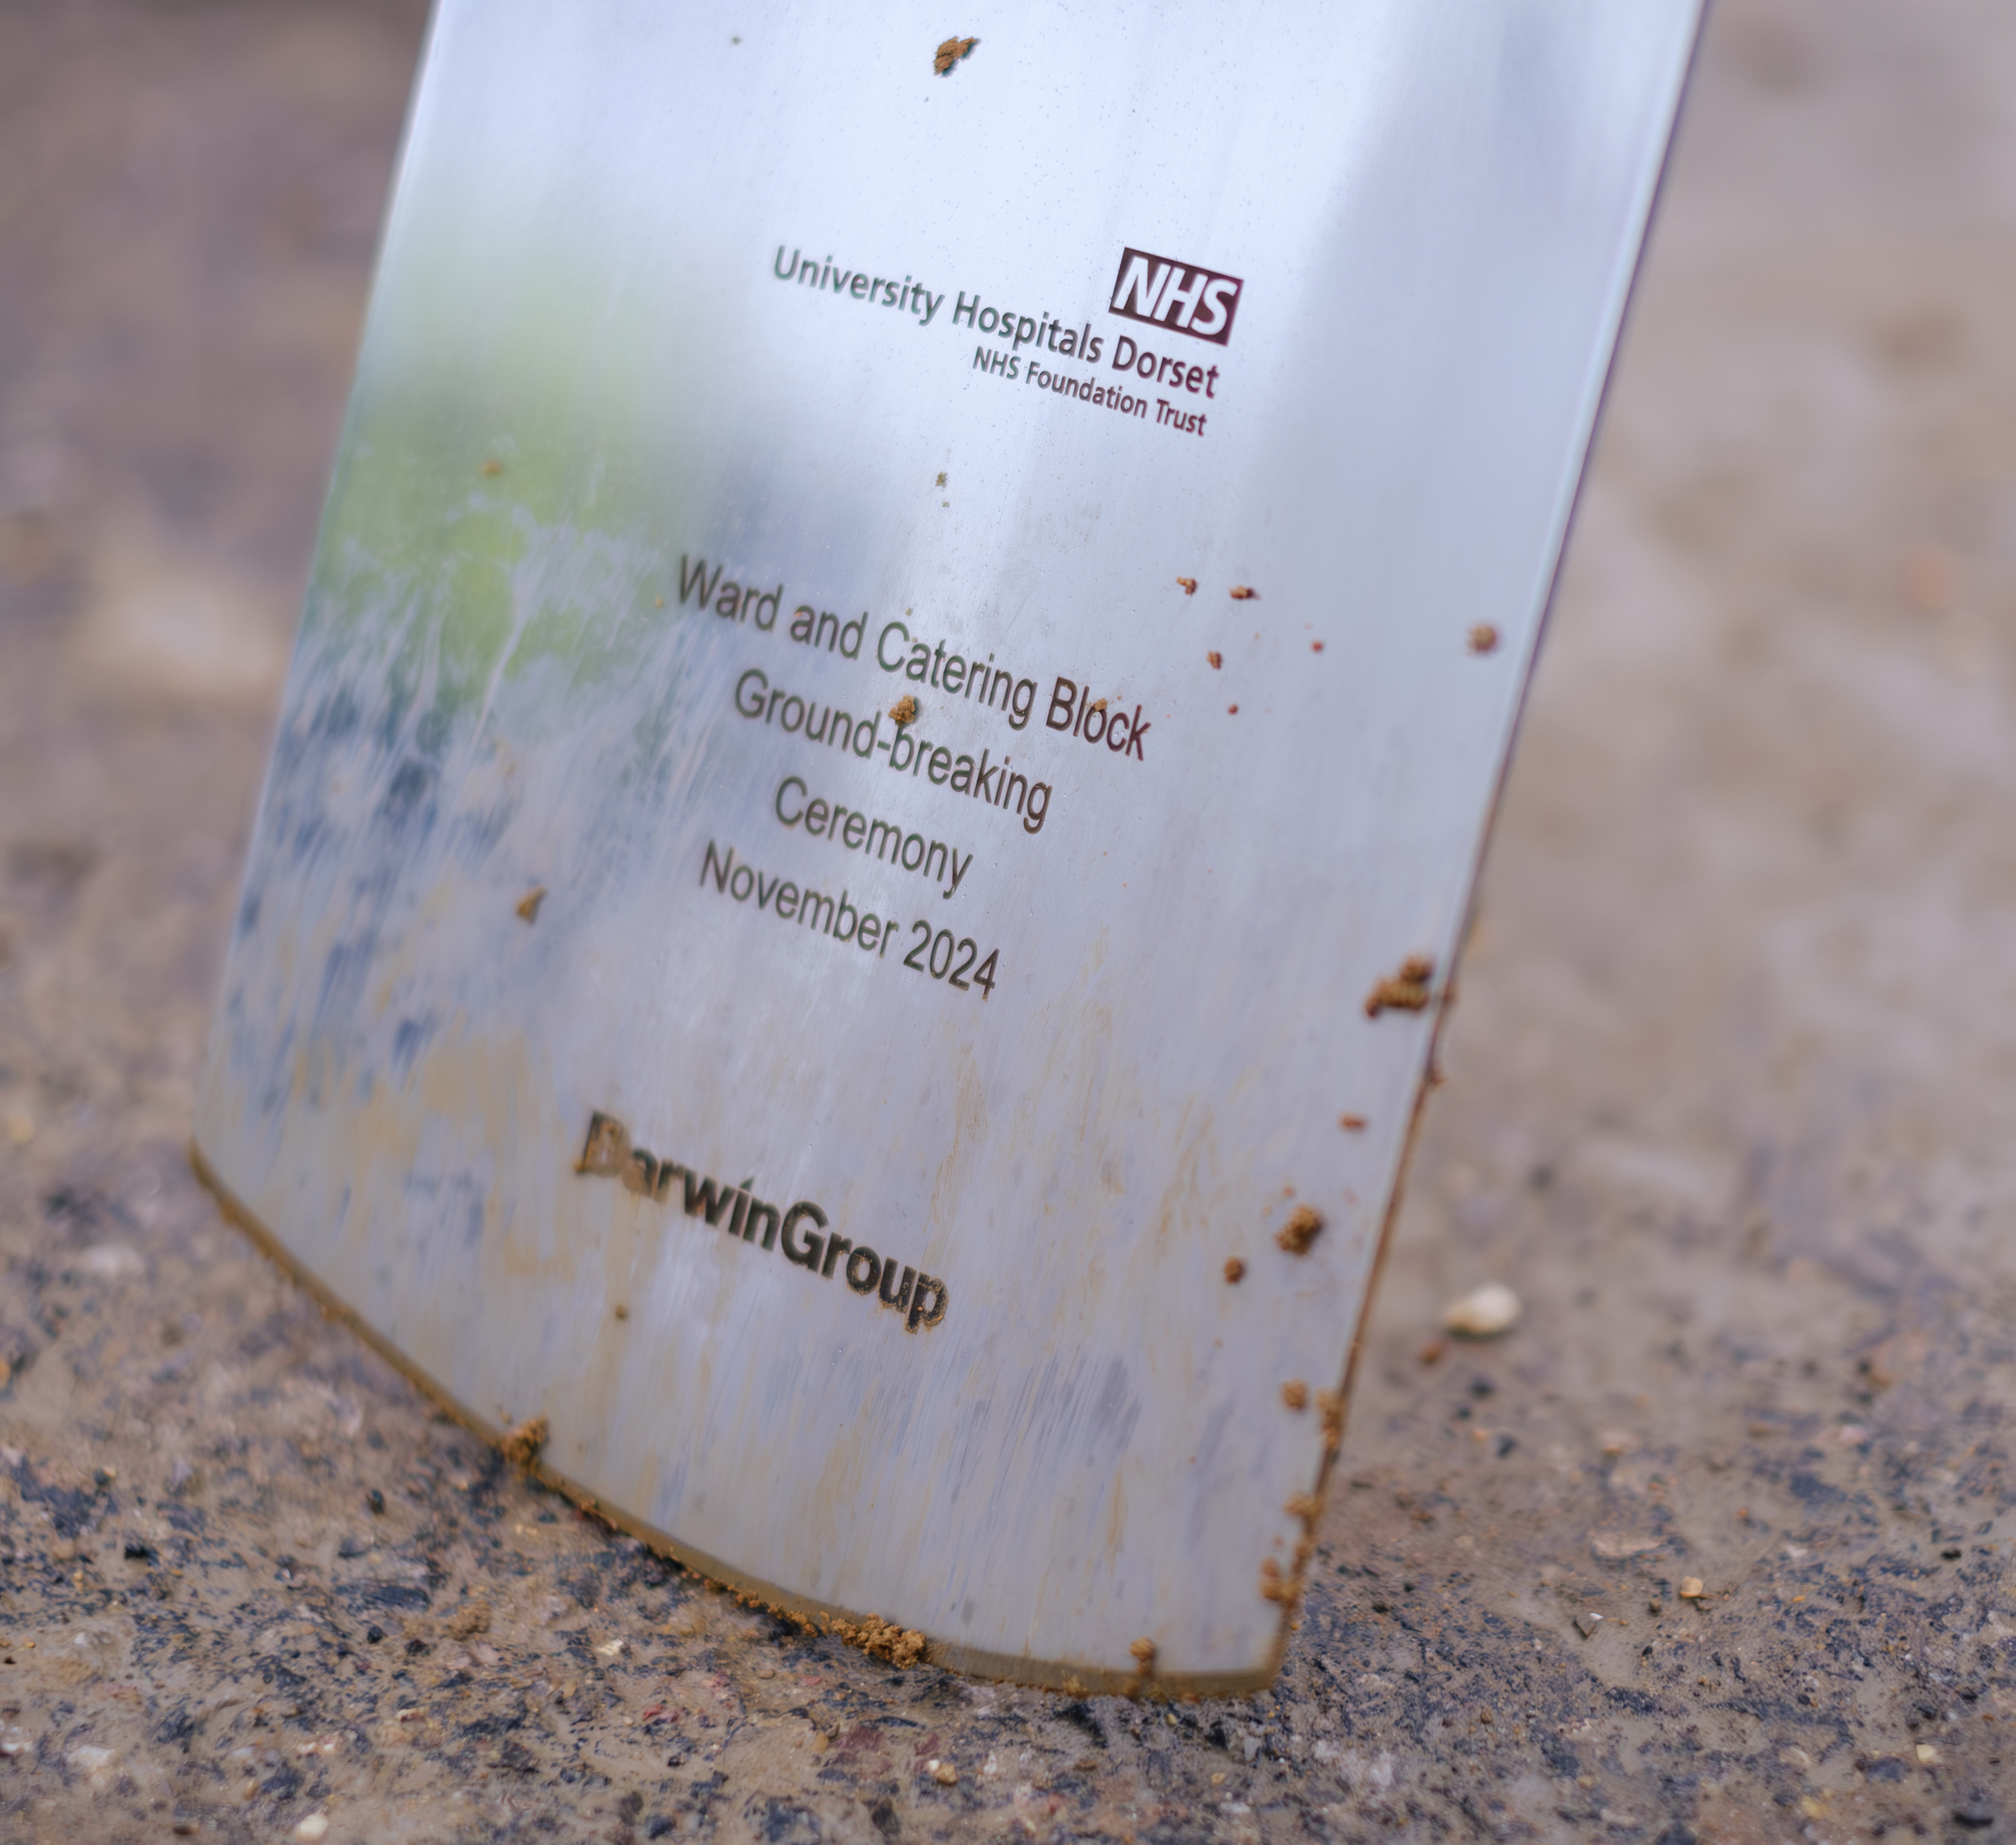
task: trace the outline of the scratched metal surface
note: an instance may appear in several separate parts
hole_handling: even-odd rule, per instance
[[[1560,0],[1486,22],[1462,8],[1387,3],[1346,21],[1282,10],[1005,17],[948,78],[919,66],[922,13],[750,33],[698,12],[443,6],[422,78],[217,1014],[196,1139],[218,1181],[310,1275],[438,1388],[493,1426],[545,1415],[554,1471],[687,1554],[796,1605],[883,1614],[954,1662],[1038,1680],[1125,1682],[1143,1637],[1168,1682],[1258,1682],[1277,1659],[1285,1603],[1262,1593],[1264,1564],[1293,1577],[1326,1434],[1281,1389],[1341,1385],[1434,1034],[1435,1010],[1366,1015],[1367,992],[1414,954],[1451,965],[1696,23],[1693,0],[1618,10]],[[1245,277],[1204,436],[1175,433],[976,370],[956,295],[1124,334],[1106,301],[1126,244]],[[662,1158],[774,1203],[816,1202],[834,1231],[940,1281],[943,1318],[923,1326],[685,1211],[576,1164],[596,1110]],[[1040,831],[923,779],[738,715],[735,688],[749,674],[864,719],[910,690],[928,743],[1006,756],[1052,790]],[[786,778],[971,856],[952,893],[779,823],[777,791]],[[1025,728],[873,664],[890,621],[1037,682]],[[898,922],[886,954],[817,936],[703,881],[707,848]],[[924,281],[941,306],[911,315],[776,279],[778,246]],[[1057,675],[1141,711],[1138,761],[1044,727]],[[994,990],[960,992],[902,966],[914,917],[998,952]],[[682,559],[781,597],[770,631],[681,602]],[[860,658],[814,651],[785,631],[795,604],[867,618]],[[1293,1196],[1327,1225],[1306,1257],[1275,1247]]]

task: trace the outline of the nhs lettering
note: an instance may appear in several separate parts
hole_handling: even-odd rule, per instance
[[[1143,322],[1166,326],[1222,346],[1228,342],[1243,279],[1213,272],[1129,248],[1123,251],[1110,302],[1110,312]]]

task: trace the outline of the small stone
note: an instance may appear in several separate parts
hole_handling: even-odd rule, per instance
[[[1522,1305],[1512,1289],[1501,1282],[1486,1283],[1448,1302],[1443,1308],[1441,1321],[1445,1330],[1459,1335],[1474,1338],[1493,1337],[1510,1329],[1521,1318]]]
[[[1994,1822],[1994,1812],[1985,1802],[1976,1801],[1964,1803],[1953,1808],[1952,1816],[1956,1823],[1966,1830],[1981,1830],[1991,1826]]]
[[[294,1829],[295,1837],[312,1845],[323,1839],[328,1830],[329,1821],[325,1813],[310,1813],[301,1820]]]
[[[889,714],[899,727],[914,722],[918,712],[917,702],[913,695],[905,693],[889,709]]]
[[[1698,1600],[1705,1597],[1705,1589],[1702,1579],[1691,1576],[1683,1577],[1679,1592],[1681,1599]]]
[[[1227,1259],[1223,1266],[1224,1280],[1229,1284],[1236,1284],[1243,1278],[1247,1268],[1242,1258],[1234,1256]]]
[[[1942,1760],[1941,1752],[1935,1745],[1926,1743],[1921,1743],[1915,1745],[1915,1755],[1920,1764],[1929,1766],[1939,1764]]]
[[[956,1768],[951,1762],[932,1758],[926,1763],[926,1771],[932,1779],[942,1785],[949,1786],[956,1785],[959,1778]]]
[[[1591,1610],[1575,1617],[1573,1624],[1585,1639],[1591,1637],[1604,1621],[1604,1615]]]

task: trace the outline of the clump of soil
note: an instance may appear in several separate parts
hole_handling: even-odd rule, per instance
[[[512,1429],[499,1444],[502,1457],[514,1467],[529,1471],[535,1464],[549,1435],[548,1420],[543,1415],[537,1415]]]
[[[1417,956],[1404,960],[1397,974],[1383,978],[1377,983],[1364,1004],[1368,1017],[1376,1018],[1385,1010],[1419,1011],[1429,1005],[1435,964],[1431,958]]]
[[[1297,1205],[1274,1239],[1278,1247],[1289,1253],[1298,1256],[1306,1255],[1323,1229],[1325,1222],[1320,1214],[1308,1205]]]
[[[902,1630],[872,1612],[859,1625],[836,1618],[831,1622],[831,1631],[868,1654],[900,1668],[910,1668],[923,1660],[927,1647],[924,1635],[917,1630]]]

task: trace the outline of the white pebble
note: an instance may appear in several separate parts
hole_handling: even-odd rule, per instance
[[[1443,1310],[1442,1321],[1446,1331],[1471,1337],[1490,1337],[1509,1330],[1520,1318],[1522,1310],[1519,1298],[1508,1286],[1497,1282],[1485,1284],[1448,1302]]]
[[[322,1839],[328,1830],[329,1822],[327,1814],[319,1812],[309,1814],[298,1822],[294,1830],[296,1837],[312,1845]]]

